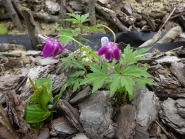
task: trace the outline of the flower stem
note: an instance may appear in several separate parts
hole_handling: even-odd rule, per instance
[[[106,28],[113,34],[114,40],[114,44],[116,41],[116,36],[114,32],[112,31],[114,30],[112,30],[108,27],[106,25],[98,24],[95,26],[100,27],[98,26],[102,27],[101,26]]]
[[[84,45],[75,39],[69,36],[63,35],[59,35],[56,37],[60,37],[58,36],[69,38],[75,42],[79,44],[80,48],[80,58],[81,56],[81,50]],[[77,57],[78,57],[78,56],[77,55]]]

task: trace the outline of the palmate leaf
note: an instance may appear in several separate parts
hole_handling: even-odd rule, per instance
[[[102,67],[102,69],[99,65],[95,64],[93,64],[89,65],[89,66],[92,72],[96,73],[105,74],[107,73],[107,67],[104,63]]]
[[[58,32],[62,35],[66,35],[64,36],[61,36],[60,35],[59,40],[61,44],[65,46],[70,42],[72,41],[71,38],[67,38],[70,37],[73,37],[74,35],[74,31],[70,29],[63,29]],[[68,36],[69,37],[66,37],[65,36]]]
[[[103,29],[101,29],[95,26],[90,27],[88,26],[82,26],[83,30],[88,31],[92,31],[103,32]]]
[[[121,84],[121,77],[119,74],[119,77],[118,75],[110,85],[110,95],[113,96],[118,89],[122,87]]]
[[[80,16],[79,14],[69,13],[66,14],[71,17],[73,17],[69,19],[65,19],[65,21],[72,22],[73,23],[82,24],[87,21],[88,21],[89,13],[85,14]],[[74,20],[73,21],[73,19],[74,19]]]
[[[91,70],[93,73],[90,73],[86,75],[86,78],[81,81],[80,85],[85,84],[92,84],[93,87],[92,92],[94,92],[98,90],[98,89],[102,87],[105,82],[106,78],[107,80],[107,76],[106,72],[107,74],[107,69],[108,69],[105,64],[104,66],[103,64],[102,69],[99,65],[95,64],[90,64],[89,66]]]
[[[124,55],[120,58],[122,58],[121,61],[123,63],[127,63],[125,64],[137,62],[143,60],[147,60],[149,59],[141,55],[142,54],[145,52],[149,51],[151,48],[143,48],[139,50],[135,50],[135,51],[129,46],[131,45],[127,45],[127,46],[124,50]]]
[[[85,74],[85,71],[82,70],[74,72],[71,76],[70,74],[70,78],[73,77],[77,77],[81,76]]]
[[[82,15],[81,16],[81,23],[83,23],[89,20],[88,17],[89,17],[89,13]]]
[[[120,74],[114,74],[109,77],[110,78],[112,79],[110,80],[106,80],[109,81],[110,81],[110,92],[111,90],[110,95],[112,96],[114,95],[116,91],[121,89],[121,88],[125,87],[125,88],[127,92],[123,92],[126,93],[128,93],[129,99],[130,100],[133,98],[134,94],[134,84],[135,84],[133,79],[129,77],[125,76],[121,76]]]
[[[81,80],[80,76],[83,76],[85,73],[85,71],[81,70],[79,71],[77,71],[71,75],[70,76],[69,80],[67,82],[69,86],[70,84],[73,88],[73,92],[74,92],[78,89],[79,89],[82,78]]]
[[[134,87],[135,83],[133,79],[129,77],[125,76],[124,75],[125,84],[125,88],[128,93],[128,96],[129,100],[132,100],[134,95]]]
[[[68,18],[70,19],[65,19],[65,21],[75,23],[73,24],[78,23],[78,20],[73,18]]]
[[[157,84],[150,79],[144,78],[133,78],[134,81],[143,89],[147,88],[146,87],[146,84],[152,85],[156,86]]]
[[[127,66],[123,72],[124,75],[138,77],[154,77],[151,75],[147,72],[147,68],[145,67],[138,67],[138,65],[130,65],[132,66]]]

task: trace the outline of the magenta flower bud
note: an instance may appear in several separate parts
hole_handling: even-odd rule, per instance
[[[68,47],[68,44],[67,46],[63,46],[61,45],[59,40],[58,40],[54,38],[51,37],[47,38],[44,40],[45,44],[43,50],[43,56],[46,58],[52,55],[54,57],[58,54],[60,50],[63,52],[64,52],[66,47]]]
[[[118,61],[120,60],[120,55],[121,53],[117,43],[111,42],[109,42],[107,43],[98,50],[98,54],[99,56],[103,56],[104,55],[106,59],[107,61],[108,59],[108,61],[113,59],[113,58]]]

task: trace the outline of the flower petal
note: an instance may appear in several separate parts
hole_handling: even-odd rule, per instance
[[[63,52],[65,51],[65,47],[61,46],[63,45],[58,44],[58,48]]]
[[[106,45],[102,47],[98,50],[98,55],[101,56],[105,54],[106,54],[109,49],[110,48]]]
[[[53,58],[54,57],[58,54],[59,50],[58,46],[57,48],[56,46],[55,49],[52,54]]]
[[[118,47],[115,47],[113,50],[113,56],[115,59],[115,60],[119,61],[120,59],[120,51]]]
[[[44,47],[43,50],[43,56],[46,58],[50,56],[54,51],[55,49],[52,44],[53,43],[47,42]]]
[[[108,61],[112,59],[112,50],[110,49],[106,52],[105,57],[107,61],[108,59]]]

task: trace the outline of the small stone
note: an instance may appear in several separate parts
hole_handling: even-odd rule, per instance
[[[85,130],[88,137],[94,139],[103,139],[107,137],[108,138],[113,138],[113,137],[115,133],[115,125],[116,125],[112,120],[113,109],[111,104],[110,101],[110,92],[108,91],[98,91],[92,94],[79,104],[80,110],[80,119],[81,123],[83,126],[84,130]]]
[[[128,15],[131,15],[132,13],[132,8],[130,4],[131,3],[126,3],[128,2],[124,3],[122,8],[121,9],[122,11]]]
[[[77,134],[73,137],[71,138],[74,139],[90,139],[83,133],[79,133]]]
[[[136,87],[136,94],[133,101],[135,108],[136,106],[137,112],[137,118],[136,123],[140,125],[143,129],[147,130],[149,128],[150,124],[154,122],[157,119],[158,109],[159,104],[158,97],[156,97],[155,93],[146,89],[142,89],[138,87]]]
[[[72,124],[71,126],[70,122],[64,117],[56,119],[55,119],[52,124],[51,127],[51,131],[50,133],[55,136],[56,135],[58,134],[63,135],[70,135],[78,132],[78,131]]]
[[[58,3],[51,1],[47,1],[49,0],[45,1],[46,7],[47,10],[52,14],[54,14],[60,11],[60,5]]]
[[[103,4],[107,4],[111,1],[109,0],[97,0],[101,3]]]
[[[38,63],[43,66],[46,65],[55,64],[59,62],[59,61],[60,60],[56,59],[49,57],[50,58],[40,59],[39,58]]]
[[[31,58],[29,57],[24,57],[23,60],[23,64],[30,64],[31,62]]]
[[[177,132],[183,135],[185,134],[185,122],[184,118],[183,118],[178,114],[178,110],[175,105],[175,100],[174,100],[170,98],[169,98],[163,102],[161,106],[162,106],[162,108],[160,112],[159,111],[160,119],[161,117],[163,123],[167,125]]]
[[[9,44],[5,43],[4,43],[0,45],[0,52],[2,52],[9,51],[10,47],[9,49]]]
[[[26,52],[26,56],[37,56],[41,54],[41,51],[29,50]]]
[[[85,9],[85,7],[81,2],[74,0],[76,1],[70,1],[69,4],[72,8],[73,9],[79,11],[81,11]]]

